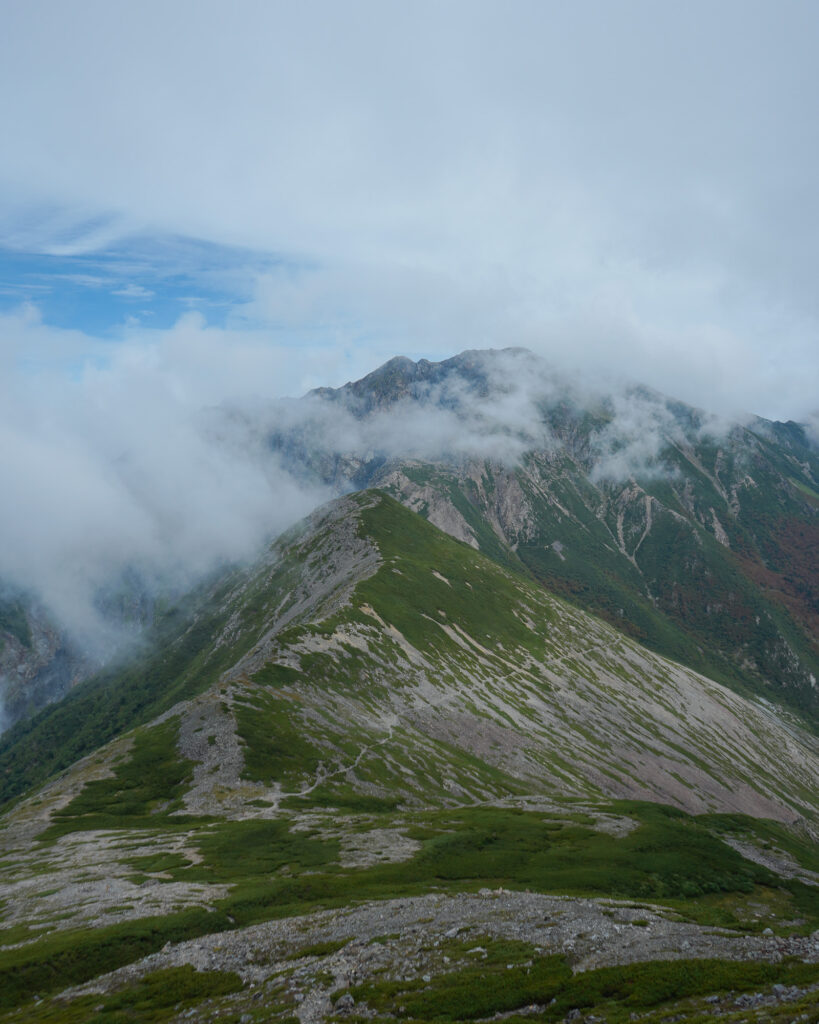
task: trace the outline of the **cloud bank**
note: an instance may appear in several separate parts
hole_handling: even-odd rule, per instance
[[[407,399],[359,418],[340,402],[276,399],[271,393],[293,378],[286,352],[205,326],[195,315],[149,339],[142,334],[98,350],[94,361],[78,361],[84,339],[43,326],[30,311],[26,316],[0,318],[3,363],[0,378],[0,473],[6,498],[0,505],[0,580],[35,594],[80,646],[101,657],[121,639],[99,608],[99,597],[133,578],[149,591],[184,590],[221,563],[252,558],[262,543],[351,483],[342,476],[322,481],[308,463],[312,456],[362,461],[397,458],[486,458],[514,465],[526,450],[556,446],[542,416],[543,402],[568,389],[578,402],[599,402],[607,386],[576,375],[570,379],[524,351],[498,354],[484,363],[477,356],[478,382],[458,375],[418,383]],[[610,436],[632,435],[656,449],[673,424],[662,403],[629,399],[615,407]],[[633,471],[636,456],[631,447],[606,456],[607,434],[599,436],[604,469],[610,476]],[[273,436],[297,439],[292,451],[270,445]]]
[[[43,593],[54,614],[94,646],[109,643],[94,605],[97,591],[134,566],[147,581],[195,578],[220,559],[241,558],[324,496],[275,462],[251,424],[274,398],[355,379],[396,354],[439,359],[465,349],[524,345],[584,382],[603,373],[632,379],[728,417],[748,413],[817,423],[819,305],[814,278],[819,256],[819,136],[808,128],[819,120],[818,7],[811,1],[656,4],[648,0],[498,3],[481,0],[277,4],[248,0],[234,10],[218,0],[112,4],[97,0],[6,0],[0,46],[0,424],[0,577]],[[530,443],[541,443],[534,395],[519,388],[496,396],[492,406],[444,408],[431,417],[408,406],[363,424],[339,413],[316,412],[317,423],[350,452],[490,454],[512,460]],[[657,464],[651,440],[664,414],[624,406],[615,412],[625,434],[599,439],[602,474]],[[25,289],[8,269],[29,259]]]
[[[819,8],[809,0],[658,4],[646,0],[500,3],[483,0],[277,4],[248,0],[235,12],[217,0],[112,5],[99,1],[7,0],[0,48],[0,130],[5,152],[0,177],[0,240],[11,251],[93,255],[128,237],[182,236],[279,259],[274,269],[250,269],[235,286],[231,326],[239,330],[267,329],[300,345],[324,344],[344,363],[344,352],[364,352],[367,367],[397,353],[436,358],[464,349],[521,344],[554,357],[569,349],[581,367],[602,363],[702,406],[743,408],[772,418],[804,418],[815,409],[819,313],[813,274],[819,258],[819,137],[807,128],[819,119],[819,67],[814,54]],[[126,302],[147,301],[157,282],[134,279]]]
[[[99,364],[72,365],[72,334],[7,319],[3,322],[5,363],[0,379],[0,475],[5,493],[0,508],[0,579],[38,595],[59,624],[92,653],[103,656],[118,638],[97,608],[98,594],[134,572],[148,589],[187,587],[220,563],[251,557],[265,538],[272,537],[329,495],[296,482],[261,443],[231,432],[230,420],[213,415],[211,407],[250,382],[263,387],[262,368],[275,375],[276,361],[251,349],[226,351],[198,321],[186,322],[151,346],[140,340],[116,345]],[[47,374],[36,364],[62,342],[65,367]]]

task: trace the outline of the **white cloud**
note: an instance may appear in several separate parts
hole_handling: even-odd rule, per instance
[[[155,296],[155,292],[139,284],[131,283],[124,287],[112,291],[113,295],[130,299],[149,299]]]
[[[268,331],[209,327],[200,313],[188,313],[168,330],[125,329],[117,342],[99,342],[81,333],[43,325],[34,306],[0,317],[0,472],[5,496],[0,505],[0,580],[34,591],[78,642],[102,653],[120,640],[96,609],[96,595],[134,569],[149,587],[186,587],[222,561],[252,557],[259,545],[330,496],[329,490],[299,478],[296,467],[285,468],[269,448],[270,432],[295,428],[304,432],[309,449],[359,457],[480,457],[513,463],[530,447],[549,447],[555,442],[541,423],[538,402],[558,389],[569,387],[581,403],[613,392],[612,427],[597,438],[598,477],[656,472],[662,434],[674,434],[675,423],[662,400],[651,395],[639,401],[605,377],[623,366],[595,361],[569,376],[563,366],[545,367],[522,351],[493,358],[489,396],[479,399],[462,380],[421,386],[422,404],[408,401],[360,420],[332,403],[276,399],[322,383],[338,384],[371,370],[369,351],[347,353],[323,339],[288,345],[272,340]],[[709,419],[709,430],[725,427]]]
[[[117,639],[94,607],[99,589],[117,582],[122,573],[134,568],[150,585],[186,586],[224,560],[244,559],[256,553],[260,543],[312,509],[327,493],[296,483],[257,442],[231,434],[225,421],[208,416],[207,407],[226,399],[265,391],[266,382],[288,377],[286,353],[266,348],[261,339],[206,328],[196,315],[189,315],[168,332],[129,332],[118,345],[96,345],[94,360],[87,360],[89,339],[43,326],[31,310],[0,318],[0,477],[4,482],[4,500],[0,505],[0,580],[34,591],[76,640],[100,652]]]
[[[399,349],[411,355],[442,355],[473,346],[523,343],[552,352],[568,347],[582,366],[598,360],[632,374],[703,404],[744,405],[764,415],[800,416],[809,408],[816,381],[819,314],[813,271],[819,259],[819,140],[807,127],[818,120],[819,70],[813,50],[819,11],[811,2],[643,3],[479,2],[243,4],[238,12],[214,1],[112,5],[93,0],[67,5],[36,0],[7,4],[0,56],[0,122],[4,145],[0,215],[9,243],[54,252],[90,252],[130,231],[184,235],[284,254],[315,272],[260,280],[255,302],[241,312],[284,329],[323,331],[335,348],[366,348],[370,366]],[[26,211],[51,211],[35,223]]]
[[[585,377],[608,373],[644,381],[671,395],[727,415],[743,410],[784,419],[817,418],[819,306],[814,277],[819,258],[819,137],[819,67],[814,52],[819,20],[817,4],[602,2],[375,2],[278,4],[249,0],[235,9],[215,0],[113,4],[100,1],[7,0],[0,43],[0,242],[9,250],[87,257],[129,236],[194,238],[218,246],[247,246],[276,267],[260,273],[210,266],[207,272],[242,296],[219,329],[192,312],[167,331],[144,329],[134,317],[106,342],[77,330],[54,330],[31,305],[0,317],[0,453],[6,501],[0,504],[0,574],[40,588],[77,629],[94,630],[93,590],[131,560],[150,573],[199,573],[211,558],[240,556],[315,500],[230,433],[215,440],[203,407],[256,402],[357,378],[394,354],[441,358],[467,348],[525,345]],[[340,416],[333,427],[347,445],[425,452],[490,444],[509,458],[527,441],[531,395],[513,391],[467,423],[450,412],[431,419],[408,407],[363,426]],[[161,294],[162,279],[140,276],[140,265],[98,263],[75,283],[137,301]],[[626,465],[651,465],[636,421]]]

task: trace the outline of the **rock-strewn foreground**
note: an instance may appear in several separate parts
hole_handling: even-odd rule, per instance
[[[322,1021],[335,1014],[373,1016],[364,987],[375,982],[406,983],[405,991],[432,989],[460,968],[484,964],[504,941],[529,945],[530,949],[508,948],[507,972],[522,963],[524,972],[539,957],[561,955],[578,975],[601,967],[646,961],[711,958],[779,964],[789,956],[811,964],[819,963],[819,932],[807,937],[743,936],[680,921],[649,905],[600,900],[557,898],[531,893],[483,889],[477,894],[448,897],[438,894],[403,900],[389,900],[335,912],[328,911],[171,945],[144,960],[75,990],[70,994],[105,993],[156,970],[190,964],[199,971],[231,971],[238,974],[248,990],[229,999],[229,1012],[250,1012],[264,1002],[292,1009],[304,1024]],[[719,1014],[735,1013],[737,1007],[794,1010],[794,1005],[819,996],[818,981],[796,986],[764,986],[764,992],[750,994],[725,993],[715,1002],[695,1001]],[[201,1019],[223,1019],[226,1006],[203,1012]],[[547,1008],[536,1004],[525,1007],[526,1015],[536,1016]]]
[[[102,730],[100,708],[131,709],[139,726],[98,747],[8,809],[0,827],[0,1021],[317,1021],[329,1018],[482,1020],[517,1016],[540,1020],[815,1020],[819,979],[819,748],[816,738],[774,705],[747,698],[654,653],[439,530],[382,493],[366,492],[334,502],[277,545],[256,566],[216,583],[140,667],[59,707],[31,728],[31,742],[76,751],[62,736]],[[23,745],[5,764],[9,787],[33,779]]]

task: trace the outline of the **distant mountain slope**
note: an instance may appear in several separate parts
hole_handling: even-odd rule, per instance
[[[78,688],[70,699],[9,733],[0,753],[5,798],[123,729],[177,706],[182,752],[196,763],[193,787],[182,802],[194,813],[213,813],[223,800],[232,808],[262,798],[277,806],[284,797],[343,802],[363,796],[415,805],[497,799],[524,792],[589,798],[624,797],[659,800],[692,811],[738,811],[788,821],[812,817],[819,805],[817,743],[791,723],[691,672],[650,653],[598,621],[550,596],[523,574],[509,570],[449,537],[380,492],[367,492],[340,500],[314,516],[309,528],[245,574],[235,573],[202,596],[200,606],[158,655]],[[217,747],[204,742],[208,733],[222,737]]]
[[[743,425],[719,423],[705,413],[641,387],[595,394],[550,372],[536,357],[522,349],[497,352],[469,352],[440,363],[395,359],[358,382],[308,395],[303,424],[273,435],[272,444],[299,471],[337,486],[380,486],[448,532],[506,564],[521,564],[537,579],[657,650],[744,692],[765,693],[792,706],[816,725],[819,709],[819,454],[800,426],[752,419]],[[332,406],[362,426],[323,435],[311,427]],[[434,447],[435,424],[451,444]],[[506,447],[504,458],[483,455]],[[394,435],[405,429],[404,447]]]
[[[74,683],[88,674],[88,665],[71,647],[67,639],[29,597],[7,590],[0,592],[0,731],[19,719],[35,713],[40,707],[63,696]]]
[[[455,537],[507,566],[516,568],[653,649],[745,694],[762,694],[797,711],[816,730],[819,721],[819,454],[801,426],[751,419],[732,425],[638,385],[597,387],[557,373],[524,349],[466,353],[438,363],[395,358],[361,380],[337,389],[321,388],[300,400],[275,403],[264,414],[227,411],[231,438],[246,428],[248,446],[313,487],[317,482],[338,493],[378,486]],[[29,600],[16,594],[0,602],[0,728],[35,712],[93,671],[92,661]],[[140,590],[138,576],[99,598],[105,617],[113,624],[146,629],[146,643],[168,635],[167,599],[156,604]]]
[[[44,706],[60,699],[78,683],[99,672],[106,658],[98,645],[93,649],[63,628],[36,594],[7,584],[0,579],[0,731],[34,714]],[[155,615],[154,601],[137,575],[127,576],[96,596],[97,611],[111,633],[110,648],[122,656],[132,644],[137,644],[143,631],[152,625]]]
[[[496,798],[522,791],[567,796],[614,796],[657,800],[693,811],[735,810],[787,820],[815,814],[819,801],[817,743],[765,711],[698,676],[645,651],[621,635],[446,536],[386,497],[367,492],[347,502],[362,535],[376,546],[380,563],[376,573],[356,582],[350,601],[328,618],[286,628],[252,649],[229,674],[234,681],[223,696],[233,708],[245,763],[244,776],[272,787],[267,794],[295,793],[332,802],[350,791],[417,804]]]

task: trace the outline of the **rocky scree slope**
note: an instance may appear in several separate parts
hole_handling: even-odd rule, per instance
[[[503,564],[514,566],[647,646],[745,694],[762,694],[793,709],[815,730],[819,716],[819,457],[803,427],[752,418],[732,425],[638,385],[595,388],[556,372],[525,349],[465,353],[439,363],[396,358],[361,380],[337,389],[318,389],[301,400],[274,404],[269,413],[274,426],[236,410],[229,413],[232,434],[246,424],[248,444],[282,463],[295,477],[342,492],[378,486],[441,528]],[[26,595],[8,593],[0,603],[0,728],[7,728],[100,669],[88,655],[82,656]],[[167,634],[167,613],[180,603],[176,593],[155,604],[134,575],[98,597],[110,621],[135,633]]]
[[[307,395],[303,425],[272,433],[271,444],[299,473],[338,487],[381,487],[441,528],[503,563],[526,569],[538,581],[654,649],[744,693],[759,693],[789,705],[816,727],[819,700],[819,452],[799,424],[774,423],[754,417],[733,426],[641,386],[596,393],[556,374],[525,349],[466,353],[440,363],[394,359],[360,381]],[[440,420],[450,451],[423,436],[399,445],[387,429],[390,422],[417,424],[423,416]],[[360,425],[345,446],[314,428],[330,408]]]
[[[438,529],[380,491],[338,499],[280,541],[253,567],[213,582],[166,624],[165,647],[122,674],[79,686],[70,699],[45,711],[3,747],[4,797],[36,782],[30,747],[56,742],[57,759],[87,754],[9,808],[0,824],[0,1020],[157,1019],[316,1021],[341,1016],[430,1019],[447,1007],[451,1019],[481,1019],[505,1012],[537,1019],[622,1019],[725,1010],[797,1014],[814,999],[819,979],[819,865],[815,844],[819,758],[815,739],[787,717],[659,656]],[[115,739],[100,743],[112,720],[123,722]]]
[[[188,809],[206,812],[224,798],[233,805],[243,778],[265,788],[265,799],[354,792],[413,805],[499,799],[520,793],[657,800],[691,812],[736,811],[788,822],[812,819],[819,804],[819,742],[793,719],[643,648],[598,619],[550,595],[524,574],[502,566],[444,533],[381,492],[364,492],[330,503],[247,573],[233,574],[209,591],[167,647],[114,676],[79,687],[70,699],[10,732],[0,751],[5,797],[100,744],[112,727],[180,716],[183,754],[200,762]]]

